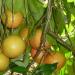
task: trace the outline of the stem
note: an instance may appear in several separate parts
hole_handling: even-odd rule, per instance
[[[70,51],[74,52],[74,47],[68,44],[64,41],[56,34],[54,32],[50,31],[50,29],[46,32],[55,39],[58,41],[56,42],[58,42],[63,46]]]
[[[47,18],[46,25],[44,25],[44,27],[41,39],[40,48],[42,48],[42,46],[45,46],[46,36],[47,29],[51,18],[52,10],[52,6],[51,8],[52,2],[52,0],[48,0],[48,5],[47,14]]]

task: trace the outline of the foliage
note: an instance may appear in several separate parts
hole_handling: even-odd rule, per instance
[[[46,0],[0,0],[0,43],[2,43],[3,39],[11,34],[20,35],[20,31],[25,27],[28,27],[30,30],[30,32],[27,38],[31,38],[33,33],[34,33],[36,28],[42,28],[44,33],[46,33],[46,35],[45,39],[47,39],[52,46],[51,49],[47,50],[50,51],[52,48],[52,51],[58,51],[62,52],[65,56],[67,61],[66,62],[65,66],[58,72],[57,71],[57,75],[73,75],[75,74],[74,69],[75,71],[75,1],[73,0],[51,0],[51,5],[49,5],[49,1],[47,4],[46,1],[48,0],[44,1]],[[18,57],[19,58],[13,59],[11,59],[9,69],[13,72],[17,72],[22,73],[28,75],[26,74],[33,75],[48,75],[54,73],[52,74],[56,75],[54,71],[56,68],[56,64],[49,64],[39,65],[35,68],[32,69],[35,69],[31,72],[29,71],[29,67],[32,67],[29,65],[33,63],[31,62],[34,62],[30,56],[31,47],[29,46],[27,46],[26,51],[23,55]],[[10,29],[3,25],[3,23],[1,21],[1,17],[5,11],[7,9],[8,9],[12,11],[13,12],[21,12],[23,14],[24,22],[23,21],[22,25],[15,29]],[[0,72],[0,75],[4,73],[5,72]],[[47,24],[48,24],[48,25],[47,29],[45,29]],[[51,8],[51,10],[48,9]],[[51,13],[51,17],[50,15]],[[0,46],[1,48],[1,44]],[[51,18],[48,18],[49,17]]]

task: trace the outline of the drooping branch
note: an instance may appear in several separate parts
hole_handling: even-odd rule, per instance
[[[69,51],[75,52],[74,51],[74,47],[73,47],[61,39],[58,35],[51,31],[50,30],[49,28],[47,32],[47,33],[55,39],[58,41],[56,42],[58,42],[63,46]]]

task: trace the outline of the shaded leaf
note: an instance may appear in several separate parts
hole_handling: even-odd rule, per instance
[[[0,0],[0,15],[1,17],[1,12],[2,0]]]
[[[37,22],[42,16],[44,12],[44,8],[45,9],[42,4],[43,3],[41,3],[37,0],[28,0],[28,3],[29,9],[32,15]]]
[[[5,5],[7,9],[12,10],[12,8],[16,13],[18,11],[24,14],[25,17],[25,9],[24,4],[25,6],[24,1],[25,0],[13,0],[13,3],[12,0],[7,0],[6,2],[5,0]],[[13,8],[12,7],[13,5]]]
[[[25,67],[17,66],[16,66],[12,68],[11,71],[20,73],[24,73],[26,71]]]
[[[33,73],[33,75],[51,75],[54,70],[55,70],[57,66],[56,62],[55,64],[43,64],[38,67]]]
[[[67,0],[63,0],[63,2],[66,14],[67,20],[68,25],[71,21],[71,13],[69,9],[70,9],[70,7],[68,3],[67,4]]]
[[[57,44],[55,39],[50,36],[51,35],[46,35],[46,37],[48,41],[51,45],[56,45]]]
[[[31,47],[30,46],[26,48],[26,51],[24,56],[23,57],[24,62],[23,60],[23,62],[26,68],[30,62],[30,57],[29,52],[30,54]]]
[[[59,8],[53,8],[53,16],[55,24],[55,31],[61,33],[62,33],[63,30],[65,25],[64,16],[63,11]]]
[[[28,70],[24,67],[23,66],[19,66],[12,62],[13,63],[10,63],[9,67],[10,65],[10,70],[13,72],[23,73],[27,71]]]

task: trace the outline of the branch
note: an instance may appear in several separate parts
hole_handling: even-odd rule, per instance
[[[58,42],[67,49],[69,50],[67,51],[72,51],[74,54],[74,47],[72,47],[72,46],[68,44],[64,41],[56,34],[53,32],[49,30],[46,32],[55,39],[58,41],[56,42]]]
[[[43,30],[41,39],[40,48],[42,48],[42,46],[45,46],[46,36],[47,29],[51,18],[52,12],[52,0],[48,0],[48,5],[47,12],[47,16],[46,25],[44,25],[44,29]]]

